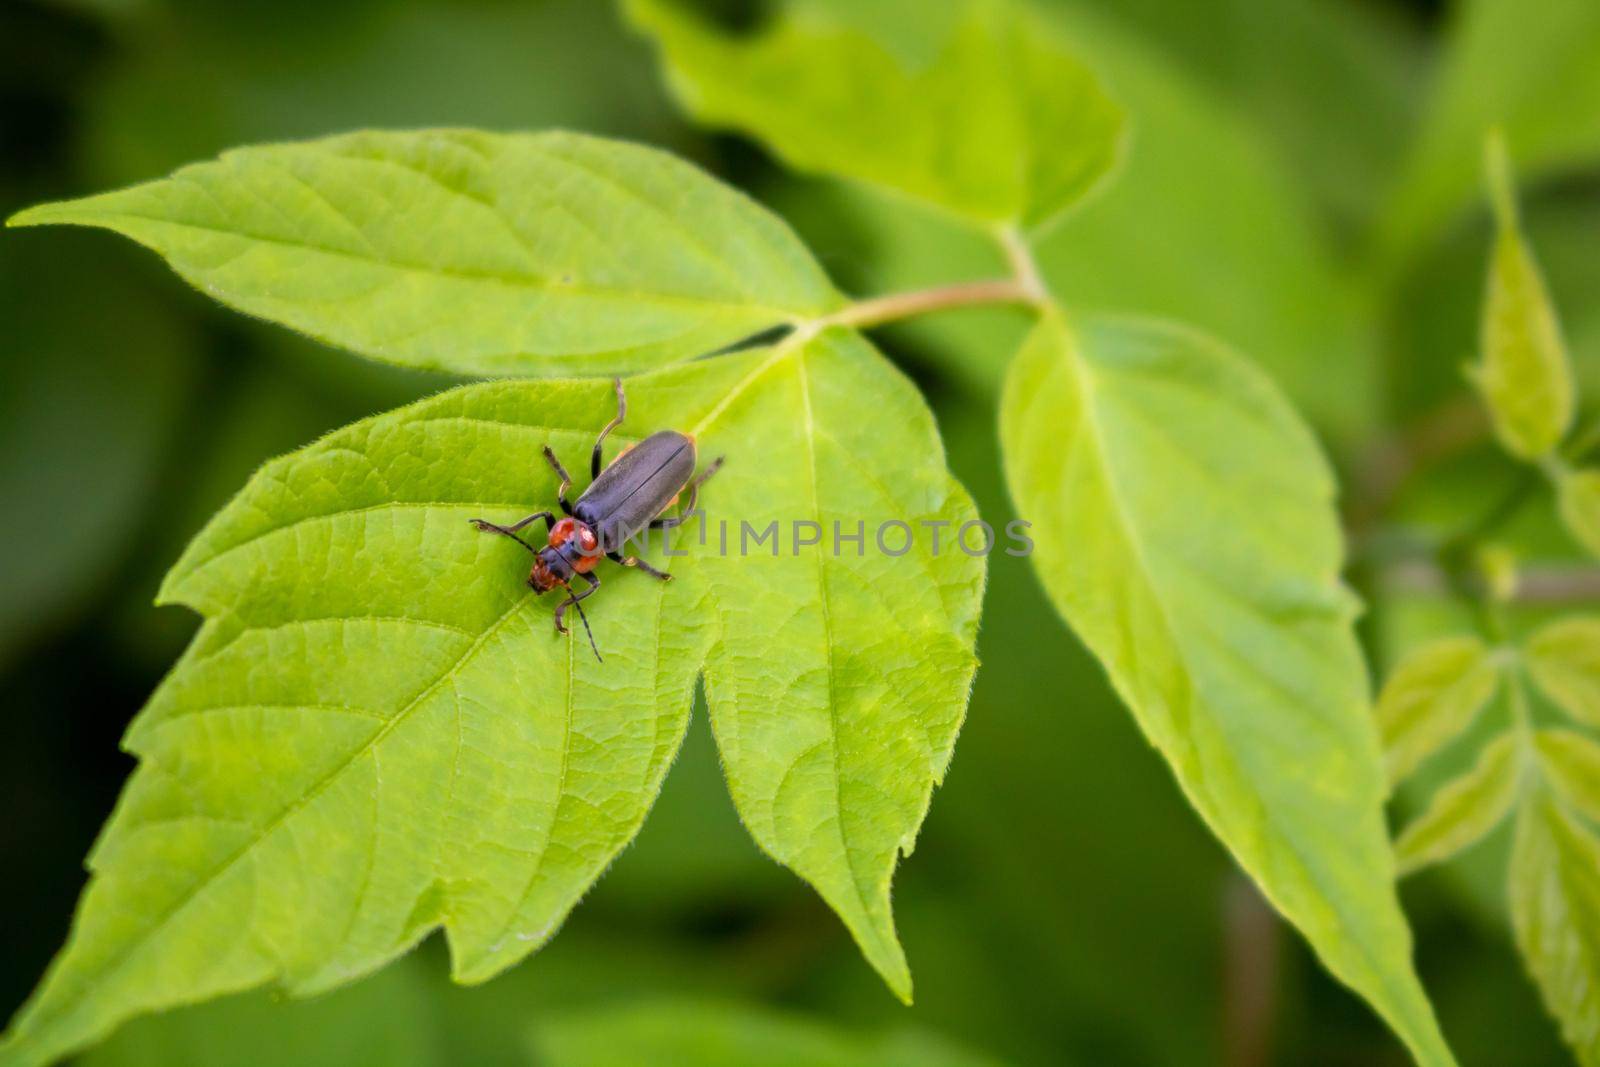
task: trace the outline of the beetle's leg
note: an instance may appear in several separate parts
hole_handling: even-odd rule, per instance
[[[589,587],[581,592],[572,593],[568,585],[569,597],[560,603],[555,610],[554,616],[555,626],[558,632],[562,634],[570,633],[564,623],[564,617],[567,609],[591,595],[598,589],[601,583],[599,578],[592,574],[580,575],[591,583]]]
[[[603,442],[611,431],[623,422],[626,414],[626,405],[625,396],[620,378],[615,378],[614,384],[618,405],[617,414],[602,430],[592,450],[591,463],[591,479],[597,478],[600,474]]]
[[[482,519],[470,519],[471,524],[480,530],[497,532],[510,536],[526,527],[534,522],[542,519],[546,523],[547,531],[553,530],[555,519],[553,513],[547,510],[534,513],[507,527],[494,524]]]
[[[723,465],[725,457],[718,457],[697,477],[690,482],[688,488],[688,498],[684,506],[677,515],[667,518],[659,518],[649,522],[649,528],[655,530],[671,529],[681,524],[695,510],[698,492],[701,485],[712,477]]]
[[[647,562],[634,556],[623,557],[619,552],[614,551],[607,553],[607,558],[623,566],[638,569],[662,581],[671,581],[673,576],[669,573],[659,571]]]
[[[548,512],[535,512],[518,523],[508,526],[495,525],[485,518],[469,518],[468,522],[486,533],[494,533],[503,534],[519,544],[525,549],[537,556],[540,551],[517,535],[517,531],[541,518],[546,526],[554,525],[556,517]]]
[[[561,479],[557,492],[559,503],[564,513],[572,515],[572,508],[567,498],[567,493],[571,485],[571,478],[549,445],[545,444],[543,451],[544,456]]]

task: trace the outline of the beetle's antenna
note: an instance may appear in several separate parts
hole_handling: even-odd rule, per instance
[[[591,644],[591,647],[598,661],[603,663],[603,659],[599,652],[585,614],[581,606],[581,602],[574,600],[573,605],[577,610]]]

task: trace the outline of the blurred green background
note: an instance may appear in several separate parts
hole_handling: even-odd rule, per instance
[[[366,983],[304,1005],[247,998],[139,1022],[84,1059],[95,1064],[793,1063],[797,1064],[1376,1065],[1404,1063],[1398,1044],[1271,916],[1183,802],[1168,774],[1045,601],[1024,560],[993,559],[976,689],[950,777],[897,881],[896,909],[917,982],[917,1006],[899,1007],[813,892],[759,854],[735,819],[701,713],[646,827],[548,948],[485,988],[452,990],[437,942]],[[1223,336],[1265,364],[1313,419],[1345,475],[1373,660],[1459,621],[1443,600],[1386,582],[1383,547],[1475,514],[1512,474],[1495,459],[1458,370],[1473,345],[1487,222],[1477,203],[1477,147],[1484,122],[1504,119],[1523,163],[1531,236],[1548,269],[1589,397],[1600,367],[1600,5],[1591,0],[1421,2],[1334,0],[1042,0],[1133,113],[1134,149],[1120,183],[1065,224],[1040,255],[1051,283],[1073,303],[1180,317]],[[217,308],[129,243],[83,231],[0,233],[0,688],[10,705],[0,720],[0,1005],[19,1005],[63,937],[84,877],[80,863],[130,767],[116,739],[195,628],[188,613],[150,606],[159,577],[200,525],[261,462],[342,424],[451,385],[449,379],[373,366]],[[601,0],[0,0],[0,211],[152,177],[234,145],[372,126],[568,127],[665,145],[741,186],[791,219],[843,287],[861,293],[994,273],[993,252],[935,217],[853,188],[785,173],[749,141],[697,132],[674,113],[649,51]],[[1499,841],[1406,887],[1423,974],[1464,1065],[1569,1063],[1512,953],[1498,896],[1505,843]],[[1009,519],[994,437],[995,386],[1024,320],[994,311],[946,314],[878,337],[924,388],[940,419],[953,465],[991,521]],[[1558,565],[1568,550],[1540,511],[1509,536],[1527,554]],[[887,33],[907,31],[904,1],[853,5]],[[760,12],[729,1],[718,12],[748,23]]]

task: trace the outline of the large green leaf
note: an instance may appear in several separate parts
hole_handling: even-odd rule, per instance
[[[874,552],[872,530],[880,520],[969,522],[976,515],[946,470],[933,421],[915,390],[858,337],[833,333],[636,378],[619,446],[663,425],[696,433],[705,457],[725,453],[728,465],[704,493],[706,546],[684,534],[672,584],[607,566],[604,589],[586,605],[606,662],[552,631],[550,598],[536,599],[523,583],[529,559],[517,544],[472,530],[468,517],[508,520],[553,501],[553,477],[538,455],[546,441],[576,465],[615,403],[608,383],[506,383],[470,386],[352,426],[264,468],[191,545],[162,592],[207,616],[198,638],[128,731],[127,747],[142,760],[91,857],[92,877],[68,944],[0,1047],[5,1064],[39,1064],[93,1040],[130,1015],[270,982],[298,995],[329,988],[381,965],[442,925],[460,981],[485,980],[538,948],[636,831],[680,742],[701,665],[716,733],[737,807],[758,844],[818,888],[898,995],[909,998],[911,981],[890,915],[889,882],[947,765],[970,685],[983,563],[946,545],[936,556],[923,540],[904,556]],[[741,523],[760,529],[780,521],[780,551],[739,556]],[[833,551],[833,523],[848,533],[867,522],[866,554]],[[823,547],[791,548],[792,522],[820,523]],[[731,529],[728,555],[717,551],[723,522]]]
[[[1052,312],[1039,324],[1012,367],[1001,412],[1007,478],[1020,512],[1033,522],[1038,572],[1056,605],[1108,671],[1113,684],[1173,769],[1188,798],[1275,905],[1305,934],[1331,971],[1366,996],[1426,1065],[1453,1063],[1410,963],[1410,936],[1393,891],[1394,865],[1382,817],[1385,782],[1363,662],[1352,630],[1355,602],[1338,581],[1342,552],[1330,474],[1309,432],[1264,377],[1215,342],[1181,329],[1133,320],[1092,320],[1076,328]]]
[[[1412,651],[1397,665],[1379,693],[1376,709],[1390,780],[1397,783],[1407,777],[1420,762],[1466,730],[1494,694],[1498,684],[1498,670],[1488,648],[1475,637],[1461,636],[1437,639]]]
[[[1540,794],[1525,803],[1519,815],[1510,873],[1511,912],[1518,947],[1550,1010],[1583,1067],[1600,1065],[1600,840],[1561,809],[1549,796]]]
[[[800,1017],[735,1005],[701,1001],[659,1000],[575,1013],[536,1025],[534,1047],[539,1054],[537,1062],[548,1067],[744,1067],[759,1063],[762,1067],[984,1067],[995,1062],[915,1030],[865,1036],[830,1028]]]
[[[756,37],[727,37],[669,0],[629,0],[628,11],[661,44],[673,87],[698,120],[752,133],[797,168],[845,176],[879,185],[977,221],[1044,227],[1092,189],[1112,168],[1120,151],[1123,116],[1085,67],[1036,18],[1002,0],[969,0],[921,15],[916,49],[893,49],[863,27],[872,12],[851,12],[848,5],[812,2],[794,5]]]
[[[105,227],[155,249],[188,281],[231,306],[371,357],[406,364],[478,374],[613,373],[689,359],[780,323],[813,317],[837,301],[825,277],[785,225],[747,199],[664,152],[567,133],[510,135],[441,130],[404,133],[358,133],[316,141],[241,149],[133,188],[29,209],[10,219],[11,226],[62,223]]]

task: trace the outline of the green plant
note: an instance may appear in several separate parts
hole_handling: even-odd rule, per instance
[[[960,527],[975,519],[921,399],[859,332],[956,307],[1005,304],[1028,321],[1004,388],[999,427],[1013,500],[1034,526],[1038,574],[1052,601],[1099,661],[1203,819],[1336,975],[1369,1000],[1423,1064],[1452,1063],[1414,972],[1381,811],[1388,787],[1343,567],[1334,477],[1307,427],[1267,376],[1224,346],[1183,326],[1078,311],[1066,294],[1100,266],[1068,245],[1045,262],[1045,240],[1113,178],[1124,144],[1122,111],[1040,19],[995,1],[917,9],[916,32],[884,38],[877,21],[904,9],[809,0],[754,38],[731,38],[659,1],[627,5],[663,49],[673,85],[696,118],[753,135],[796,169],[839,175],[919,205],[1006,265],[1001,273],[853,301],[841,295],[782,221],[663,153],[572,134],[377,133],[241,150],[142,187],[26,211],[12,222],[101,225],[153,248],[194,285],[227,304],[376,360],[514,380],[477,384],[354,425],[266,467],[201,533],[167,579],[162,597],[200,610],[205,628],[127,735],[141,763],[90,861],[95,873],[70,943],[0,1049],[7,1062],[42,1062],[90,1042],[132,1014],[265,983],[309,994],[373,970],[442,925],[462,981],[487,979],[541,945],[642,822],[682,736],[696,679],[702,676],[731,791],[752,836],[829,900],[895,993],[910,998],[910,975],[889,915],[889,881],[948,765],[970,685],[983,566],[963,553],[681,559],[671,587],[620,581],[606,595],[603,669],[549,633],[548,607],[518,596],[516,547],[472,536],[469,514],[517,515],[551,494],[538,446],[578,455],[611,412],[608,373],[630,373],[631,431],[676,425],[729,457],[708,514],[758,529],[799,515],[822,528],[888,517]],[[1512,326],[1481,378],[1503,412],[1552,384],[1548,332]],[[1449,648],[1429,676],[1469,663],[1453,716],[1470,717],[1489,653],[1473,643]],[[1594,538],[1595,476],[1561,472],[1567,514]],[[1504,794],[1505,745],[1455,794]],[[1446,555],[1463,583],[1483,555],[1476,536]],[[1206,263],[1158,264],[1139,249],[1129,270],[1204,272]],[[1549,822],[1545,855],[1578,838],[1576,824]],[[1453,175],[1449,153],[1430,144],[1428,175]],[[1391,253],[1424,224],[1412,218],[1386,237]]]
[[[1600,746],[1584,728],[1600,728],[1600,619],[1584,616],[1557,618],[1521,639],[1510,633],[1502,607],[1518,585],[1515,560],[1494,551],[1493,537],[1527,504],[1540,480],[1549,481],[1572,537],[1598,555],[1593,489],[1600,473],[1579,466],[1596,443],[1595,432],[1573,435],[1575,391],[1562,331],[1532,252],[1522,234],[1504,141],[1497,135],[1488,146],[1488,171],[1497,226],[1483,312],[1481,361],[1471,368],[1501,447],[1529,467],[1506,496],[1476,522],[1437,547],[1438,562],[1478,621],[1479,634],[1439,638],[1410,652],[1391,673],[1378,702],[1391,779],[1402,783],[1427,759],[1465,734],[1501,690],[1506,713],[1487,741],[1472,739],[1478,750],[1470,767],[1443,784],[1395,842],[1402,871],[1410,872],[1447,859],[1484,838],[1514,810],[1516,816],[1508,896],[1519,951],[1565,1036],[1584,1064],[1600,1063],[1600,1001],[1595,994],[1600,958],[1591,933],[1600,921],[1600,843],[1591,824],[1600,818]],[[1528,689],[1529,678],[1554,708],[1573,722],[1539,725]]]

